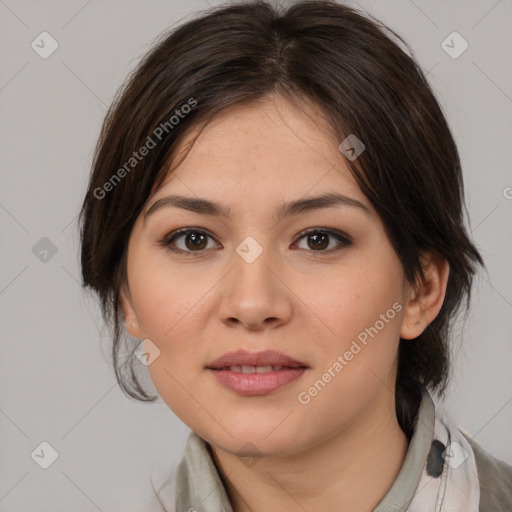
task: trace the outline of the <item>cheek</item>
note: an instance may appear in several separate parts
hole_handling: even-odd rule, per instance
[[[195,409],[190,396],[201,396],[197,386],[197,376],[204,363],[201,357],[201,334],[204,327],[205,305],[205,294],[210,285],[203,279],[190,280],[183,274],[177,275],[158,270],[153,266],[153,271],[140,273],[133,281],[135,305],[138,313],[143,336],[150,339],[160,349],[160,354],[148,368],[152,381],[159,395],[172,410],[177,412],[186,423],[201,415],[201,410]]]
[[[338,269],[332,274],[313,283],[305,285],[298,294],[302,293],[309,298],[308,302],[312,309],[322,321],[326,328],[327,339],[332,339],[333,335],[344,344],[356,337],[361,332],[378,322],[378,328],[382,325],[381,316],[382,314],[387,328],[382,331],[391,331],[388,327],[392,325],[394,332],[398,330],[397,306],[393,309],[393,304],[397,303],[401,305],[403,299],[402,292],[402,275],[400,262],[391,254],[386,254],[382,251],[382,257],[370,258],[366,257]]]
[[[146,264],[133,269],[130,281],[134,303],[137,313],[143,337],[148,338],[159,348],[160,354],[148,368],[152,380],[159,394],[171,409],[180,412],[180,416],[199,414],[191,405],[189,397],[198,395],[197,384],[197,374],[203,371],[204,362],[202,342],[208,316],[212,314],[208,299],[208,292],[214,285],[216,281],[207,275],[189,270],[177,272],[159,256],[151,262],[151,258],[141,259]]]
[[[204,301],[206,292],[212,285],[207,276],[184,266],[178,270],[170,266],[164,251],[154,254],[149,252],[137,254],[134,250],[133,264],[128,270],[130,278],[130,285],[138,318],[145,337],[156,340],[160,343],[167,343],[167,339],[176,339],[178,334],[186,326],[189,338],[194,336],[194,326],[198,327],[198,322],[194,321],[201,310],[201,302]]]
[[[403,307],[402,282],[403,276],[400,263],[391,248],[384,248],[338,271],[335,280],[326,281],[323,294],[318,294],[318,314],[329,330],[325,329],[326,336],[315,336],[319,364],[308,385],[318,382],[319,395],[311,409],[337,407],[341,396],[346,407],[355,413],[363,403],[370,401],[386,387],[392,387]]]
[[[393,388],[393,383],[403,306],[402,302],[400,265],[392,265],[393,260],[382,259],[382,264],[377,270],[374,265],[354,267],[335,283],[331,283],[322,296],[319,314],[330,331],[325,330],[326,336],[314,336],[318,364],[313,373],[301,389],[299,402],[312,417],[323,417],[326,410],[339,411],[343,418],[355,417],[362,414],[377,397]]]

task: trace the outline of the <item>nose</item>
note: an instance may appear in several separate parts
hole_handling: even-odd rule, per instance
[[[275,328],[288,322],[292,314],[292,298],[293,294],[283,281],[281,272],[275,267],[267,256],[268,251],[264,251],[256,260],[249,263],[235,253],[233,260],[233,268],[222,282],[221,297],[218,312],[221,321],[232,327],[238,327],[253,331]]]

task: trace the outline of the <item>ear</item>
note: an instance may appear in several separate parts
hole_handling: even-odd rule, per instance
[[[405,303],[404,312],[400,333],[400,337],[404,339],[414,339],[421,335],[424,330],[436,317],[441,309],[445,296],[449,273],[449,265],[447,260],[439,254],[431,252],[426,252],[420,258],[424,274],[424,278],[417,281],[416,286],[410,285],[409,289],[408,298]]]
[[[122,286],[120,293],[120,303],[123,313],[125,321],[125,327],[129,334],[133,337],[138,339],[142,339],[141,331],[139,325],[138,319],[132,301],[130,293],[126,286]]]

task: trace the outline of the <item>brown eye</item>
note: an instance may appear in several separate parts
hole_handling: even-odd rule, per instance
[[[327,248],[329,244],[329,236],[325,233],[317,233],[319,234],[308,235],[307,240],[308,238],[308,246],[313,249],[317,250],[318,249],[322,250]]]
[[[323,252],[328,253],[336,251],[348,246],[352,243],[349,238],[336,231],[324,229],[315,229],[305,233],[303,233],[299,240],[306,239],[307,241],[307,247],[299,247],[300,249],[304,248],[313,252]],[[338,243],[333,245],[332,243],[333,239],[338,241]]]
[[[185,245],[187,249],[194,250],[200,250],[205,248],[207,244],[207,236],[202,233],[189,233],[185,235]]]
[[[209,234],[203,231],[195,229],[188,228],[186,229],[179,230],[165,237],[159,244],[163,246],[167,249],[173,252],[183,254],[189,254],[194,252],[199,253],[210,247],[208,245],[209,239],[213,239]]]

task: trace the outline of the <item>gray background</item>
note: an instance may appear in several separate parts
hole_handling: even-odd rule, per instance
[[[79,282],[77,216],[85,190],[93,150],[106,109],[122,81],[161,32],[209,5],[219,5],[214,0],[132,1],[48,1],[0,0],[0,39],[2,51],[0,82],[2,163],[1,168],[0,211],[1,242],[0,299],[2,354],[0,372],[0,511],[148,511],[149,475],[159,468],[170,472],[180,459],[189,430],[162,402],[148,405],[131,402],[119,390],[107,357],[110,339],[101,322],[95,302],[83,294]],[[512,45],[512,1],[506,0],[437,2],[433,0],[379,0],[348,3],[368,11],[401,34],[412,47],[446,113],[460,150],[465,176],[469,215],[473,236],[486,261],[488,272],[477,279],[471,313],[456,341],[458,358],[446,406],[456,422],[492,453],[512,464],[512,353],[510,349],[512,326],[512,238],[512,171],[512,70],[510,52]],[[48,59],[42,59],[30,46],[43,30],[49,32],[60,46]],[[50,442],[60,457],[45,471],[30,456],[42,441]],[[455,30],[469,43],[469,48],[455,60],[442,49],[441,42]],[[32,248],[46,236],[58,251],[44,256]]]

